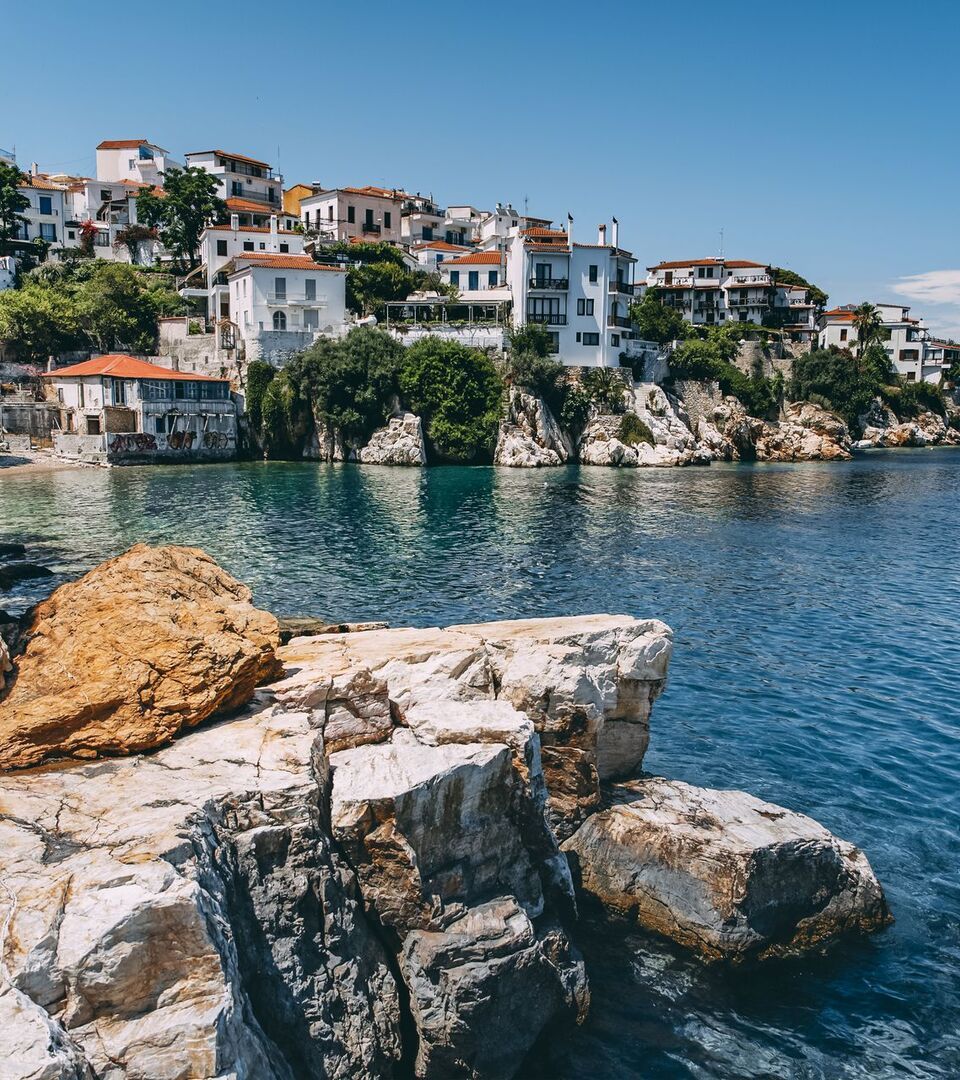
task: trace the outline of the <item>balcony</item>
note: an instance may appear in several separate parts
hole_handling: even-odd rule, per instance
[[[304,293],[294,293],[290,292],[280,293],[266,293],[266,304],[275,306],[286,305],[309,305],[310,307],[323,308],[327,306],[327,297],[308,296]]]
[[[625,317],[611,314],[608,318],[608,325],[629,329],[632,324],[630,319]]]
[[[567,317],[566,313],[554,313],[528,312],[526,318],[528,322],[555,326],[567,324]]]
[[[568,278],[562,277],[553,278],[537,277],[529,279],[529,288],[532,290],[545,290],[564,291],[568,289]]]
[[[382,229],[381,225],[370,222],[364,222],[361,226],[361,232],[364,234],[369,234],[378,235],[381,233]]]
[[[609,288],[612,293],[618,293],[626,295],[634,295],[634,285],[620,281],[611,281]]]

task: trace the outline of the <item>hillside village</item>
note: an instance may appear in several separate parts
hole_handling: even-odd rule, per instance
[[[844,458],[855,448],[952,442],[957,435],[951,366],[960,360],[960,345],[933,334],[907,305],[865,302],[831,305],[823,292],[797,273],[765,262],[720,256],[643,263],[622,240],[618,219],[589,228],[569,214],[560,222],[500,202],[486,209],[398,189],[285,181],[266,160],[217,148],[177,156],[147,139],[107,139],[96,146],[96,177],[49,173],[0,149],[0,186],[9,190],[0,219],[0,448],[50,447],[61,457],[89,463],[221,459],[242,453],[410,464],[441,460],[546,466],[570,461],[622,465],[707,463],[712,460]],[[465,378],[481,387],[470,403],[449,400],[450,386]],[[446,398],[423,380],[446,379]]]

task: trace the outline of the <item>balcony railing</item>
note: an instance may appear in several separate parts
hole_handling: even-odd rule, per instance
[[[530,278],[529,285],[529,289],[560,290],[567,290],[569,285],[568,278],[564,277],[551,278],[539,277]]]
[[[362,233],[367,234],[380,234],[382,230],[381,225],[369,222],[364,222],[361,226]]]
[[[630,319],[622,316],[611,314],[608,318],[608,324],[613,326],[625,328],[630,328],[632,324]]]
[[[550,325],[567,325],[567,317],[566,313],[557,313],[527,312],[527,319],[528,322]]]
[[[609,286],[611,292],[619,293],[627,295],[634,295],[634,284],[617,281],[612,281]]]
[[[298,304],[307,304],[317,307],[325,307],[327,302],[326,297],[308,296],[304,293],[295,293],[291,292],[279,293],[274,292],[266,294],[266,302],[271,305]]]

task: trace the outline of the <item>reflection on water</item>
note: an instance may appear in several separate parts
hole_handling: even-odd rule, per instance
[[[870,455],[853,463],[644,471],[606,470],[383,469],[274,463],[0,475],[0,539],[23,539],[64,575],[72,575],[140,540],[201,545],[253,589],[257,601],[275,611],[423,625],[505,617],[610,611],[661,617],[675,627],[678,646],[669,686],[655,712],[649,768],[694,782],[739,787],[812,815],[864,847],[886,886],[897,921],[890,930],[835,957],[746,973],[709,972],[648,938],[583,928],[595,1003],[588,1026],[552,1049],[538,1069],[551,1078],[960,1076],[960,799],[960,730],[958,708],[960,553],[955,536],[960,452],[918,451]],[[27,582],[0,604],[16,610],[36,598]]]

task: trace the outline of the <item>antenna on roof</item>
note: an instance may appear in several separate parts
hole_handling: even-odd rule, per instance
[[[719,236],[720,240],[719,247],[719,257],[722,261],[724,254],[724,228],[721,226]]]

